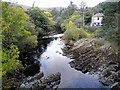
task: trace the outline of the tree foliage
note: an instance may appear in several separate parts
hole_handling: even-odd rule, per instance
[[[44,11],[44,13],[48,18],[49,23],[50,25],[54,25],[56,23],[54,21],[51,13],[47,11]]]
[[[60,12],[55,8],[53,8],[51,12],[52,16],[53,14],[53,19],[56,20],[57,18],[58,16],[59,18]]]
[[[11,44],[9,48],[10,49],[3,48],[2,59],[1,63],[2,61],[2,75],[6,74],[8,71],[16,68],[20,65],[20,61],[18,60],[19,56],[19,51],[16,45]]]
[[[7,3],[3,3],[2,6],[3,7],[2,14],[2,30],[3,40],[2,38],[3,43],[3,47],[8,47],[6,46],[10,47],[8,46],[13,43],[16,44],[18,43],[18,39],[22,37],[25,33],[28,34],[26,30],[24,29],[27,21],[28,21],[29,17],[24,12],[21,8],[17,7],[15,7],[15,8],[11,6]]]
[[[76,5],[73,4],[73,2],[70,2],[69,6],[66,8],[61,10],[60,16],[64,19],[66,19],[70,18],[70,17],[74,12],[76,9]]]
[[[82,9],[78,9],[76,4],[75,6],[71,1],[69,5],[67,8],[64,8],[60,10],[59,15],[57,12],[57,17],[55,21],[58,23],[56,24],[59,24],[62,28],[63,31],[67,30],[66,29],[66,24],[70,22],[68,21],[72,21],[76,26],[80,28],[81,26],[82,28],[82,23],[83,19],[82,15],[83,13]],[[84,13],[85,25],[90,25],[91,21],[92,13],[92,8],[85,8]],[[55,14],[54,12],[53,14]]]
[[[45,14],[43,11],[40,10],[39,8],[30,8],[28,11],[28,12],[27,12],[31,19],[31,22],[33,22],[36,25],[36,29],[38,26],[39,28],[43,28],[44,29],[47,30],[47,25],[49,25],[49,18],[46,16],[49,15],[49,16],[52,14],[48,13]],[[46,14],[48,14],[46,15]]]
[[[18,59],[19,57],[19,53],[21,53],[27,51],[27,49],[31,49],[35,47],[36,45],[37,47],[37,38],[35,30],[35,28],[34,24],[27,22],[29,21],[29,17],[28,16],[24,11],[23,9],[10,3],[4,2],[2,2],[2,8],[3,6],[2,15],[2,50],[3,48],[2,57],[2,73],[3,75],[6,74],[7,71],[17,68],[21,63],[20,62]],[[32,24],[30,25],[27,24]],[[28,47],[26,48],[23,47]]]
[[[119,25],[120,11],[119,13],[120,9],[119,6],[120,8],[120,2],[104,2],[99,4],[100,8],[102,8],[103,12],[105,16],[104,16],[103,20],[102,24],[103,22],[103,31],[102,29],[99,33],[99,36],[103,37],[110,41],[115,42],[119,44],[120,44],[120,38]]]

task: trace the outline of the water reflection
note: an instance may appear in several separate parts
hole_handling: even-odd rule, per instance
[[[50,45],[47,45],[54,39],[52,38],[42,38],[38,40],[37,53],[37,57],[40,57],[43,52],[46,52],[44,51],[48,48],[46,47]]]
[[[63,53],[61,49],[62,48],[64,47],[64,42],[63,44],[60,38],[56,38],[58,39],[55,39],[49,43],[45,51],[38,59],[41,63],[41,70],[44,72],[45,76],[49,76],[48,75],[53,73],[60,72],[61,74],[61,82],[59,86],[59,88],[104,88],[104,87],[97,79],[98,77],[94,75],[94,76],[86,74],[83,74],[83,73],[72,68],[70,66],[68,63],[70,62],[70,59],[65,56],[62,56],[62,52]]]

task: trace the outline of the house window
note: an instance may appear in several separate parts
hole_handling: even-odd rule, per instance
[[[96,19],[99,20],[99,17]]]
[[[96,26],[100,26],[100,23],[96,23]]]

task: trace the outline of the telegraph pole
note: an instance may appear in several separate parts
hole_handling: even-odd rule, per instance
[[[83,1],[82,0],[80,4],[80,8],[82,11],[82,25],[84,26],[85,25],[84,20],[84,10],[86,6],[86,3]]]
[[[35,4],[35,0],[32,5],[33,8]]]

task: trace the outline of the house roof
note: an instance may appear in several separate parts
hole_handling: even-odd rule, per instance
[[[96,17],[103,17],[105,15],[102,13],[97,13],[93,16]]]

